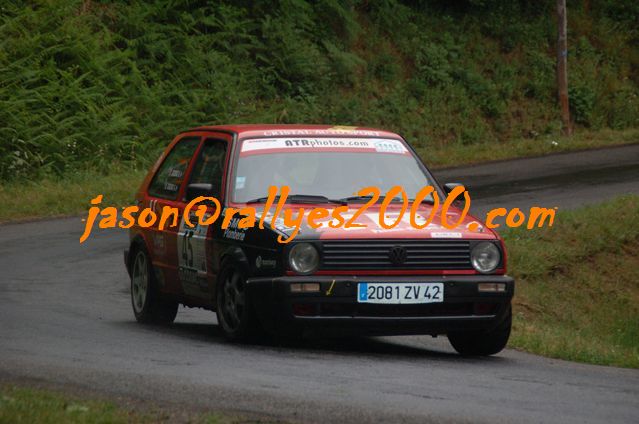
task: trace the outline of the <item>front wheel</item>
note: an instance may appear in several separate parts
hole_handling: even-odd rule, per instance
[[[178,303],[162,297],[158,289],[157,282],[154,276],[150,257],[144,247],[140,247],[134,253],[134,257],[131,274],[131,298],[134,314],[138,322],[150,324],[169,324],[173,322],[176,316],[178,308]]]
[[[217,288],[217,306],[216,310],[219,324],[225,336],[232,341],[245,340],[257,334],[259,325],[255,313],[251,307],[247,298],[246,283],[246,279],[243,274],[236,266],[231,264],[225,267],[221,273],[219,282]]]
[[[512,310],[509,308],[506,319],[491,331],[480,331],[458,332],[449,333],[448,338],[454,349],[460,354],[466,356],[486,356],[495,354],[504,349],[508,341],[510,335],[512,323]]]

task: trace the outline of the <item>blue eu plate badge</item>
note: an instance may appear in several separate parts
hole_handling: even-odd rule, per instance
[[[364,302],[367,300],[368,296],[368,283],[360,283],[358,286],[358,292],[359,300],[360,302]]]

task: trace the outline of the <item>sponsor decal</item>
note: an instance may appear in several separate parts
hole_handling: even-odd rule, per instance
[[[401,143],[396,140],[380,140],[374,142],[375,149],[377,152],[388,153],[397,153],[402,154],[406,152],[405,147]]]
[[[206,288],[207,257],[206,250],[206,237],[208,230],[208,226],[197,220],[195,214],[192,214],[191,218],[196,224],[192,227],[188,226],[185,219],[181,220],[177,235],[178,275],[186,292],[192,294],[196,294],[201,289]],[[211,217],[207,214],[203,214],[203,220]]]
[[[160,233],[155,233],[152,235],[152,239],[153,249],[154,253],[160,256],[163,256],[166,252],[166,247],[164,233],[162,232],[158,232]]]
[[[170,168],[169,172],[168,173],[168,177],[176,178],[180,178],[182,177],[184,173],[182,169],[176,168]]]
[[[254,153],[258,153],[261,151],[288,151],[331,150],[338,151],[342,149],[357,150],[382,153],[399,154],[410,154],[404,143],[396,139],[351,138],[339,137],[341,138],[302,138],[290,137],[288,138],[250,139],[243,141],[241,154]]]
[[[309,129],[275,130],[267,130],[263,132],[264,136],[270,137],[273,136],[303,136],[301,135],[310,136],[351,135],[377,137],[381,135],[381,133],[377,131],[365,130],[361,130],[353,129],[356,127],[339,126],[327,129]]]
[[[178,244],[178,267],[185,268],[206,273],[207,269],[206,262],[206,237],[208,229],[208,225],[204,225],[193,216],[192,218],[195,223],[193,227],[189,227],[186,223],[184,219],[180,222],[177,238]]]
[[[174,192],[176,192],[179,188],[177,185],[169,182],[165,182],[164,186],[164,190]]]
[[[228,227],[224,230],[223,237],[229,239],[239,241],[244,241],[246,234],[246,228],[239,228],[238,225],[240,221],[240,218],[232,218]]]
[[[258,256],[256,259],[255,264],[258,269],[265,268],[275,268],[276,266],[276,260],[274,259],[266,259],[261,257],[263,256]]]
[[[462,237],[462,233],[458,232],[431,232],[431,237],[434,238],[460,238]]]

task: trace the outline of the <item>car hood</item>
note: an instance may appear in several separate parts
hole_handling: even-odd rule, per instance
[[[384,229],[379,222],[380,205],[374,205],[362,212],[352,223],[363,226],[348,228],[330,228],[329,222],[338,223],[334,217],[337,212],[347,223],[362,205],[358,204],[350,205],[347,212],[344,207],[335,212],[337,206],[325,205],[299,205],[287,204],[275,220],[275,228],[286,236],[290,236],[294,231],[295,225],[287,225],[282,217],[287,209],[291,211],[292,219],[297,221],[300,212],[304,214],[304,218],[295,239],[368,239],[372,238],[389,239],[443,238],[472,239],[496,239],[497,235],[492,230],[488,229],[477,219],[469,214],[465,216],[462,222],[454,230],[443,227],[441,209],[435,213],[430,224],[421,230],[412,226],[410,220],[410,208],[408,208],[396,226],[391,229]],[[318,219],[315,223],[322,223],[321,227],[316,229],[308,226],[308,215],[311,210],[318,207],[327,209],[329,214],[328,218]],[[424,203],[416,212],[416,224],[423,225],[432,213],[433,206]],[[386,224],[390,225],[396,221],[401,213],[400,205],[391,205],[385,209]],[[459,222],[461,211],[457,208],[451,207],[446,214],[448,225]],[[265,222],[271,223],[274,215],[275,205],[266,214]],[[257,217],[261,217],[263,210],[258,210]],[[473,232],[471,223],[477,227]]]

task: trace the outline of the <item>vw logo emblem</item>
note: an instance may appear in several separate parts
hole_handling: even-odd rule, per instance
[[[389,251],[389,258],[391,262],[395,265],[400,265],[404,263],[406,261],[407,257],[407,253],[405,248],[401,246],[393,246]]]

